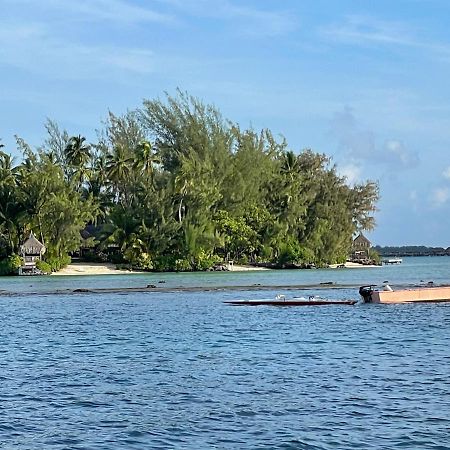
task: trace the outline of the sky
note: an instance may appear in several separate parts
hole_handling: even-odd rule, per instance
[[[373,180],[379,183],[381,196],[376,214],[377,227],[367,235],[374,245],[407,245],[450,246],[450,30],[448,23],[450,3],[446,0],[113,0],[0,0],[0,137],[8,152],[20,159],[13,135],[19,135],[35,148],[45,140],[44,122],[49,117],[72,135],[81,134],[93,142],[108,113],[122,114],[141,105],[143,99],[164,98],[164,93],[175,94],[177,88],[216,106],[228,119],[256,130],[268,128],[276,135],[284,136],[293,152],[308,148],[327,155],[350,184]]]

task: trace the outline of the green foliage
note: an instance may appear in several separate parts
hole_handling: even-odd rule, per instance
[[[48,263],[42,260],[38,260],[36,263],[36,267],[43,273],[46,274],[50,274],[52,271],[52,266]]]
[[[392,256],[398,257],[399,256],[439,256],[450,255],[450,246],[446,249],[439,247],[415,246],[406,246],[396,247],[388,246],[384,247],[378,246],[372,247],[379,255],[383,257]]]
[[[23,262],[22,258],[18,255],[14,254],[9,256],[9,257],[5,259],[0,261],[0,276],[17,274],[18,273],[18,269],[22,266]]]
[[[237,262],[273,262],[281,265],[326,264],[345,261],[355,232],[373,228],[378,186],[371,181],[351,187],[337,173],[327,156],[307,150],[298,153],[291,150],[284,139],[276,140],[269,130],[245,130],[223,118],[218,109],[178,90],[175,96],[167,95],[165,99],[144,100],[142,108],[119,117],[110,113],[97,142],[89,143],[80,135],[71,136],[50,120],[45,124],[49,136],[37,151],[33,151],[23,139],[17,138],[17,145],[23,152],[23,161],[17,165],[9,155],[0,150],[0,259],[18,252],[20,245],[31,229],[47,247],[46,262],[53,272],[68,263],[66,255],[99,243],[88,255],[146,270],[174,271],[207,270],[220,261],[232,259]],[[88,224],[97,225],[100,230],[96,238],[82,239],[80,233]]]
[[[56,256],[50,256],[45,259],[45,263],[50,267],[50,271],[52,272],[56,272],[65,267],[71,263],[71,257],[67,255],[63,255],[58,257]]]
[[[151,256],[147,253],[140,253],[139,255],[135,255],[131,260],[129,260],[133,268],[143,270],[152,270],[153,268],[153,262]]]
[[[287,265],[294,264],[298,265],[305,264],[310,264],[315,262],[314,254],[311,250],[301,246],[299,242],[291,240],[281,244],[279,249],[278,256],[278,264],[283,267]]]
[[[188,271],[192,270],[190,263],[187,259],[179,258],[175,255],[160,255],[155,258],[153,263],[154,267],[154,270],[163,272],[172,271]]]
[[[211,254],[203,250],[199,251],[201,252],[198,252],[193,261],[193,262],[192,266],[194,270],[198,270],[203,271],[211,268],[220,261],[220,258],[216,255]]]
[[[190,260],[186,258],[180,258],[175,260],[175,263],[174,267],[169,267],[170,270],[174,270],[179,272],[192,271],[193,269],[192,264]]]
[[[371,260],[377,264],[379,264],[381,263],[381,259],[380,255],[374,248],[370,248],[369,250],[369,254],[368,255],[370,260]]]
[[[245,254],[249,255],[255,252],[259,245],[257,232],[249,225],[248,225],[244,217],[231,217],[227,211],[220,210],[216,215],[215,219],[217,230],[223,239],[223,243],[222,252],[226,259],[238,260]]]

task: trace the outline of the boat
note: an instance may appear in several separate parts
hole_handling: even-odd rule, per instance
[[[368,285],[359,287],[359,293],[365,303],[397,304],[400,303],[429,303],[433,302],[437,303],[446,302],[450,302],[450,286],[438,287],[423,287],[408,289],[392,290],[387,284],[383,290],[376,289],[374,285]]]
[[[314,306],[337,305],[354,305],[358,302],[355,300],[333,300],[323,299],[312,296],[307,299],[302,297],[300,298],[286,299],[284,295],[278,295],[273,299],[260,299],[242,300],[224,301],[223,303],[235,306],[278,306],[282,307],[303,306]]]
[[[400,258],[392,258],[384,260],[383,259],[383,263],[386,265],[395,265],[400,264],[404,261]]]

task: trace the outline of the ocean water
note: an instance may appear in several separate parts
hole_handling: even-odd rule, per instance
[[[354,286],[388,280],[392,285],[425,282],[450,283],[450,258],[409,258],[401,266],[357,269],[205,274],[157,274],[121,276],[13,278],[0,278],[0,290],[20,295],[0,295],[0,449],[350,449],[450,449],[450,304],[332,306],[289,308],[228,306],[222,301],[239,298],[267,298],[283,292],[282,286],[330,282]],[[274,285],[262,291],[230,290],[96,294],[71,294],[62,290],[83,287],[138,286],[165,281],[164,286]],[[315,295],[336,299],[356,298],[358,292],[353,288],[286,291],[286,295]]]

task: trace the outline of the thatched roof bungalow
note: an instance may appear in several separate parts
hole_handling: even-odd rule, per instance
[[[21,254],[23,256],[41,256],[45,253],[46,249],[45,245],[40,242],[34,235],[33,232],[31,232],[28,239],[24,242],[20,248]]]
[[[361,233],[353,240],[352,249],[352,259],[360,260],[369,258],[369,251],[371,247],[371,242]]]
[[[40,242],[34,235],[33,232],[31,232],[28,239],[24,242],[20,248],[20,252],[23,259],[23,264],[19,271],[19,275],[32,275],[40,273],[36,266],[36,262],[40,260],[45,253],[46,249],[45,245]]]

